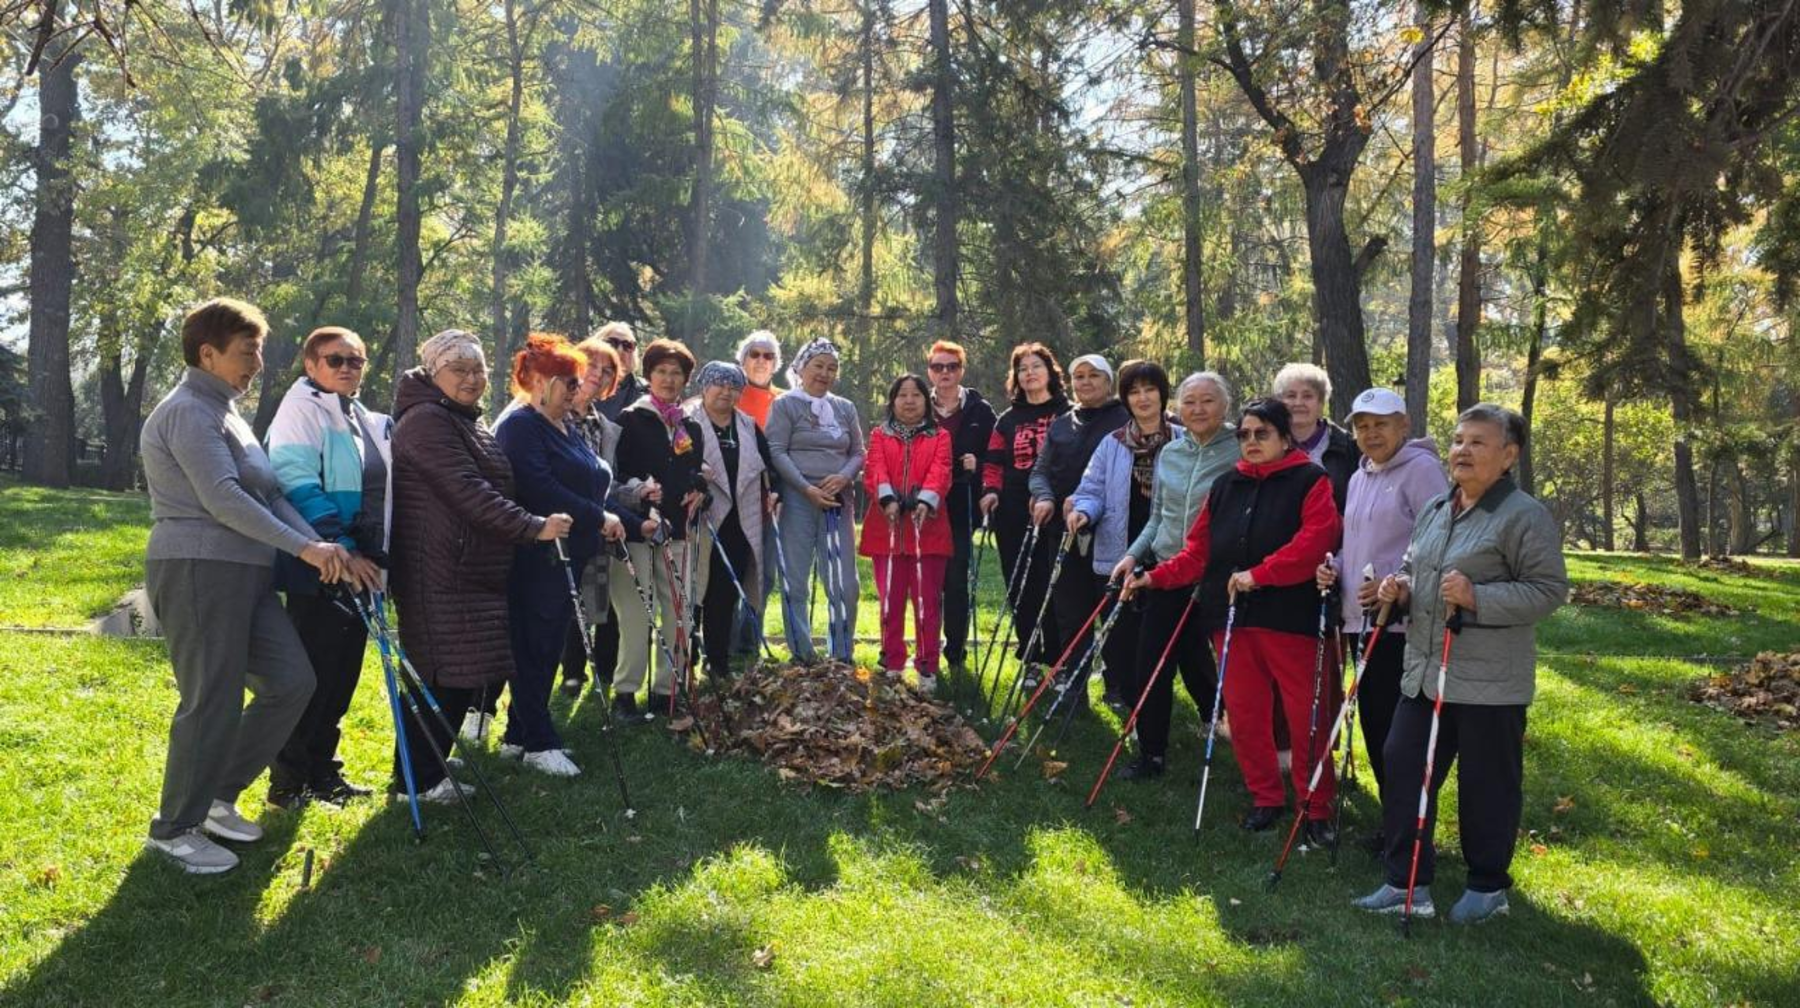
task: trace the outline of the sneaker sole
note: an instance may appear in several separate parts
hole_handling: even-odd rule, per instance
[[[174,865],[186,874],[197,875],[206,875],[221,874],[232,870],[238,866],[236,862],[220,866],[195,865],[157,846],[152,842],[146,840],[145,849],[158,855]]]
[[[1435,908],[1433,904],[1421,904],[1415,903],[1410,916],[1421,919],[1430,919],[1435,917]],[[1390,906],[1377,909],[1361,907],[1356,908],[1364,911],[1386,915],[1402,915],[1404,911],[1404,904],[1395,904]]]
[[[251,833],[233,830],[208,819],[202,825],[204,831],[216,838],[242,843],[253,843],[262,839],[264,834],[261,830]]]
[[[1509,907],[1502,906],[1497,909],[1479,917],[1468,919],[1458,919],[1454,916],[1447,918],[1453,924],[1473,926],[1487,922],[1497,917],[1509,915]]]

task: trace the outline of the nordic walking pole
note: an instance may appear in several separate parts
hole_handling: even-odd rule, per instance
[[[707,529],[724,565],[740,603],[754,618],[760,615],[748,598],[746,590],[729,557],[725,552],[716,525],[708,514],[703,513]],[[768,644],[760,619],[755,619],[754,623],[759,642],[766,657],[773,661],[774,655]]]
[[[691,584],[691,575],[678,578],[675,563],[669,552],[669,544],[673,540],[665,540],[662,554],[666,576],[670,579],[671,595],[677,621],[676,632],[676,646],[682,659],[678,671],[680,687],[703,743],[710,753],[712,746],[701,723],[693,682],[694,646],[689,628],[690,618],[687,585]],[[685,540],[682,567],[687,569],[693,560],[694,548],[690,525],[690,538]],[[675,693],[671,690],[669,708],[671,721],[676,711]]]
[[[999,720],[1004,722],[1010,717],[1014,701],[1022,699],[1027,685],[1036,685],[1029,680],[1032,655],[1041,645],[1044,638],[1045,620],[1055,587],[1059,581],[1067,555],[1072,549],[1076,533],[1071,531],[1065,533],[1059,544],[1033,630],[1021,654],[1019,669],[1008,689],[1000,709]]]
[[[1226,622],[1220,652],[1217,681],[1211,720],[1209,724],[1194,828],[1197,835],[1201,826],[1215,747],[1217,728],[1228,667],[1229,654],[1237,606],[1234,590],[1228,593],[1228,606]]]
[[[435,720],[451,740],[452,747],[461,750],[465,767],[474,779],[474,788],[487,794],[526,861],[532,860],[533,855],[520,830],[496,792],[488,784],[469,742],[454,731],[436,698],[408,657],[387,620],[384,596],[376,594],[371,597],[373,614],[372,634],[379,641],[387,641],[410,692],[419,694]],[[457,787],[457,795],[474,823],[474,816],[463,788]],[[496,863],[500,861],[491,844],[487,844],[490,854]],[[448,778],[450,769],[446,758],[441,766]],[[486,845],[486,837],[476,823],[477,831]],[[443,755],[431,739],[435,755]]]
[[[624,543],[617,543],[619,554],[633,583],[634,588],[644,606],[650,632],[672,670],[678,665],[668,641],[656,619],[655,606],[650,590],[646,588]],[[712,746],[700,721],[696,716],[694,723],[709,756],[712,752]]]
[[[1375,628],[1369,636],[1359,662],[1354,665],[1353,678],[1345,699],[1333,721],[1326,743],[1327,751],[1350,726],[1354,707],[1372,650],[1391,613],[1391,603],[1384,603],[1378,613]],[[1309,802],[1320,782],[1325,761],[1314,762],[1305,792],[1300,797],[1300,808],[1283,848],[1266,883],[1266,888],[1272,892],[1280,881],[1284,867],[1298,834]]]
[[[382,660],[385,686],[389,695],[390,710],[395,726],[396,743],[416,841],[424,840],[424,830],[413,769],[406,739],[406,731],[400,703],[398,679],[390,646],[385,637],[377,635],[378,650]],[[359,598],[352,596],[358,609],[362,611],[362,604]]]
[[[1078,702],[1068,702],[1071,696],[1083,695],[1095,664],[1103,660],[1102,651],[1126,602],[1115,601],[1113,608],[1095,631],[1090,647],[1071,674],[1063,678],[1056,690],[1056,697],[1031,737],[1022,748],[1014,769],[1018,769],[1033,750],[1045,730],[1054,719],[1064,703],[1069,703],[1062,726],[1050,751],[1054,753],[1070,721],[1073,711],[1077,709]],[[1106,597],[1116,596],[1122,587],[1119,583],[1109,582],[1101,603],[1105,605]],[[1029,704],[1027,710],[1021,712],[1020,722],[1024,721],[1029,709]],[[1067,652],[1057,665],[1067,660]],[[1053,673],[1046,681],[1056,681]]]
[[[1002,637],[1011,635],[1011,623],[1016,622],[1016,609],[1035,554],[1035,546],[1039,525],[1029,525],[1018,561],[1015,565],[1000,612],[996,614],[995,625],[979,670],[978,683],[981,688],[983,721],[987,723],[992,713],[993,694],[998,685],[1000,672],[1003,667],[1004,659],[996,666],[994,679],[990,685],[987,678],[987,670],[1002,642]]]
[[[629,793],[611,715],[611,691],[609,682],[601,681],[603,708],[601,732],[607,743],[610,760],[613,766],[623,805],[627,818],[633,818],[635,814]],[[572,562],[565,548],[564,540],[559,537],[554,540],[555,550],[566,577],[578,630],[581,635],[590,665],[595,665],[593,638],[582,601]],[[601,678],[596,670],[596,679]]]
[[[1453,636],[1461,629],[1461,611],[1450,605],[1443,634],[1442,655],[1436,681],[1436,692],[1427,743],[1426,756],[1418,806],[1405,901],[1401,918],[1402,935],[1409,938],[1417,871],[1421,855],[1423,834],[1425,830],[1447,674]]]
[[[822,579],[826,593],[828,623],[827,638],[827,647],[833,660],[840,660],[838,646],[843,637],[843,617],[839,614],[843,591],[842,576],[841,512],[839,507],[832,507],[825,512],[825,553],[827,560],[825,575]]]
[[[983,515],[979,528],[974,521],[975,505],[971,490],[968,507],[970,533],[969,560],[967,566],[968,609],[969,619],[968,626],[979,631],[975,615],[978,611],[980,573],[985,552],[980,544],[980,532],[989,531],[989,545],[991,546],[991,532],[988,528],[987,516]],[[964,650],[963,677],[964,681],[958,692],[966,695],[971,681],[968,663],[969,633],[965,630],[963,645]]]
[[[1112,749],[1084,804],[1084,808],[1091,808],[1108,779],[1125,742],[1129,737],[1161,671],[1166,665],[1187,621],[1192,615],[1202,589],[1197,582],[1156,664],[1147,677],[1139,698],[1124,723]],[[1228,629],[1231,620],[1228,615]]]
[[[915,573],[913,597],[914,601],[914,628],[917,647],[923,647],[923,611],[925,607],[925,588],[923,576],[923,536],[924,518],[917,505],[913,508],[912,522],[914,533],[914,561]],[[935,646],[938,642],[935,638],[932,642]]]
[[[980,780],[1005,748],[1036,704],[1054,682],[1054,674],[1067,660],[1108,603],[1115,597],[1119,589],[1118,583],[1108,585],[1107,590],[1081,627],[1073,636],[1051,670],[1043,679],[1021,709],[1018,718],[1012,721],[992,746],[989,756],[975,776],[975,780]]]
[[[1341,844],[1341,827],[1345,796],[1345,783],[1354,780],[1356,731],[1359,707],[1355,688],[1363,674],[1372,651],[1370,635],[1380,636],[1380,624],[1386,624],[1392,606],[1383,605],[1378,616],[1379,624],[1371,628],[1368,609],[1364,607],[1359,651],[1362,655],[1360,665],[1351,655],[1352,671],[1352,691],[1346,696],[1343,716],[1345,720],[1343,734],[1345,753],[1334,798],[1332,833],[1340,842],[1332,846],[1331,863],[1335,866]],[[1369,562],[1362,571],[1362,584],[1368,584],[1374,580],[1374,566]],[[1340,630],[1340,650],[1342,637]]]
[[[784,632],[795,626],[798,609],[794,604],[788,588],[789,569],[785,554],[781,531],[778,523],[773,537],[784,619]],[[804,636],[810,642],[811,637],[810,613],[808,611]]]

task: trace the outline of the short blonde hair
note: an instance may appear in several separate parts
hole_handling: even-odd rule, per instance
[[[1275,397],[1281,397],[1289,387],[1296,383],[1304,383],[1313,387],[1320,397],[1321,402],[1329,403],[1331,396],[1331,383],[1327,372],[1316,365],[1305,362],[1295,362],[1284,365],[1277,373],[1272,383],[1271,392]]]

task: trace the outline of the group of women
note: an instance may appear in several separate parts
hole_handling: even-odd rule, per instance
[[[1472,922],[1503,911],[1520,805],[1525,710],[1533,695],[1533,626],[1565,598],[1567,587],[1555,522],[1510,480],[1526,431],[1516,413],[1483,403],[1459,416],[1446,475],[1432,441],[1412,438],[1401,397],[1378,387],[1356,397],[1348,433],[1325,418],[1331,385],[1322,369],[1295,363],[1234,415],[1231,384],[1206,370],[1174,382],[1158,363],[1078,356],[1066,376],[1053,350],[1033,342],[1013,349],[1001,413],[964,383],[965,350],[942,340],[925,352],[925,373],[896,377],[873,427],[835,389],[842,360],[832,342],[814,339],[794,355],[785,393],[771,387],[782,356],[772,333],[751,333],[733,360],[700,364],[681,342],[658,339],[640,351],[630,327],[613,323],[581,343],[534,332],[509,362],[512,399],[490,428],[481,421],[490,369],[479,337],[456,329],[434,335],[396,388],[391,419],[358,401],[366,349],[348,329],[318,329],[302,345],[304,374],[285,395],[263,451],[233,406],[258,371],[266,325],[254,307],[222,298],[194,309],[183,325],[188,374],[146,421],[142,446],[154,517],[146,584],[167,631],[181,697],[152,845],[192,872],[227,871],[236,857],[211,837],[250,843],[261,831],[235,808],[238,795],[272,761],[270,803],[343,802],[365,793],[343,778],[335,743],[361,664],[364,627],[333,586],[394,594],[401,642],[452,723],[480,734],[508,693],[501,754],[551,776],[580,773],[549,712],[555,683],[579,692],[587,662],[612,691],[614,720],[632,724],[673,712],[689,699],[700,663],[709,677],[730,676],[734,657],[763,648],[766,600],[778,591],[788,652],[817,661],[815,610],[824,609],[826,658],[851,661],[859,593],[856,555],[870,557],[881,616],[880,665],[897,675],[911,659],[919,691],[934,691],[943,664],[967,669],[979,530],[992,529],[1015,636],[1006,645],[1022,662],[1101,668],[1106,703],[1136,709],[1137,757],[1123,775],[1148,780],[1166,773],[1176,671],[1204,719],[1228,734],[1252,802],[1244,828],[1269,829],[1288,806],[1286,770],[1312,842],[1334,843],[1327,820],[1335,783],[1322,744],[1339,703],[1342,636],[1371,641],[1359,691],[1362,734],[1383,803],[1385,884],[1357,904],[1378,912],[1400,909],[1416,835],[1426,851],[1416,878],[1429,886],[1436,788],[1456,763],[1470,888],[1451,915]],[[430,755],[450,744],[448,725],[406,736],[420,800],[448,801],[467,788]],[[1409,779],[1433,798],[1421,835]],[[1441,667],[1436,639],[1454,630],[1453,659]],[[1089,628],[1118,599],[1102,642]],[[1431,914],[1428,890],[1411,912]]]

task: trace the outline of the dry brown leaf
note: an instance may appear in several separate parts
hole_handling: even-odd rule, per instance
[[[667,722],[666,726],[668,731],[675,732],[684,732],[693,728],[695,724],[695,718],[690,715],[683,715]]]
[[[1570,603],[1580,606],[1618,608],[1667,616],[1737,616],[1741,611],[1710,599],[1690,590],[1659,585],[1610,581],[1578,583],[1570,593]]]
[[[628,912],[618,916],[617,921],[620,926],[628,927],[638,922],[640,916],[635,912]]]
[[[1559,796],[1553,805],[1552,810],[1554,814],[1564,814],[1574,809],[1575,803],[1572,796]]]
[[[1727,673],[1719,673],[1697,681],[1687,690],[1690,699],[1753,723],[1768,723],[1780,732],[1795,728],[1795,714],[1800,711],[1800,651],[1791,653],[1761,652],[1749,663]],[[1691,759],[1691,752],[1682,754]]]
[[[362,950],[360,954],[362,959],[369,965],[374,965],[378,963],[382,957],[382,947],[378,946],[370,946]]]
[[[772,944],[760,947],[753,952],[751,958],[752,964],[756,969],[763,970],[771,967],[775,958],[775,952]]]
[[[1126,810],[1118,806],[1114,806],[1114,816],[1116,823],[1123,825],[1131,823],[1134,819]]]
[[[1069,768],[1069,763],[1062,761],[1050,760],[1046,759],[1041,765],[1043,777],[1047,780],[1052,780],[1056,779]]]

